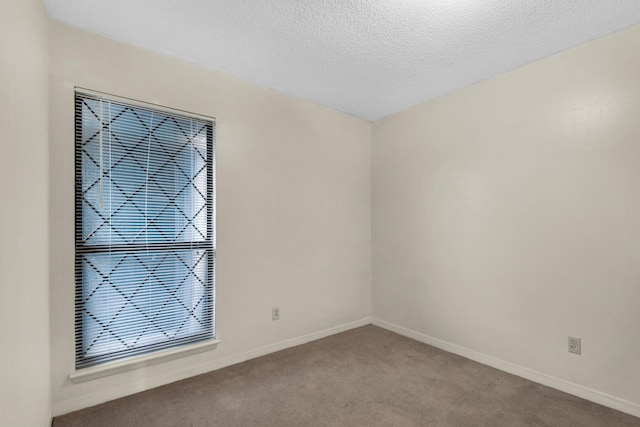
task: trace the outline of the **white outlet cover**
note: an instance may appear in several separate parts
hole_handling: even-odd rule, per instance
[[[580,355],[581,353],[581,338],[573,337],[568,337],[568,352]]]

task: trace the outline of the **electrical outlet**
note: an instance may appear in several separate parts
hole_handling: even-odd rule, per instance
[[[568,352],[580,355],[581,353],[581,338],[571,337],[569,335],[568,340]]]
[[[279,307],[275,307],[273,308],[272,309],[272,321],[279,320],[280,316],[280,311]]]

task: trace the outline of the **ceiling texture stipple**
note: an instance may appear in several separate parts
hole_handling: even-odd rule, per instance
[[[265,0],[44,0],[51,18],[119,41],[183,59],[340,111],[372,121],[580,44],[628,27],[640,22],[640,0]]]

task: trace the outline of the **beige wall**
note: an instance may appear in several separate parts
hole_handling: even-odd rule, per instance
[[[617,398],[617,406],[640,415],[640,189],[640,25],[577,48],[376,122],[373,131],[372,233],[373,247],[373,316],[431,341],[470,355],[520,366],[549,381],[556,377],[571,390]],[[582,337],[583,356],[567,353],[567,335]]]
[[[52,290],[52,348],[54,413],[61,413],[192,375],[354,325],[370,315],[370,158],[371,123],[168,57],[155,54],[52,22],[50,26],[51,66],[51,96]],[[216,350],[146,368],[76,385],[66,378],[74,370],[73,311],[74,267],[73,216],[73,86],[78,86],[217,117],[217,332],[222,342]],[[280,306],[281,320],[272,323],[271,307]]]
[[[39,0],[11,0],[0,2],[0,141],[2,148],[0,156],[0,281],[0,426],[31,427],[49,425],[50,401],[48,242],[48,85],[47,20],[43,2]]]

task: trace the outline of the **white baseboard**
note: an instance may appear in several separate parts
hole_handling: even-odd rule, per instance
[[[164,385],[197,375],[216,370],[285,349],[313,341],[355,328],[371,324],[371,318],[368,317],[320,331],[289,339],[234,355],[189,367],[150,378],[146,377],[134,382],[82,396],[53,403],[53,415],[57,416],[92,406],[129,395]]]
[[[515,375],[593,402],[640,418],[640,404],[623,399],[577,384],[531,369],[472,350],[402,327],[373,317],[372,324],[388,330],[424,343],[443,350]]]

